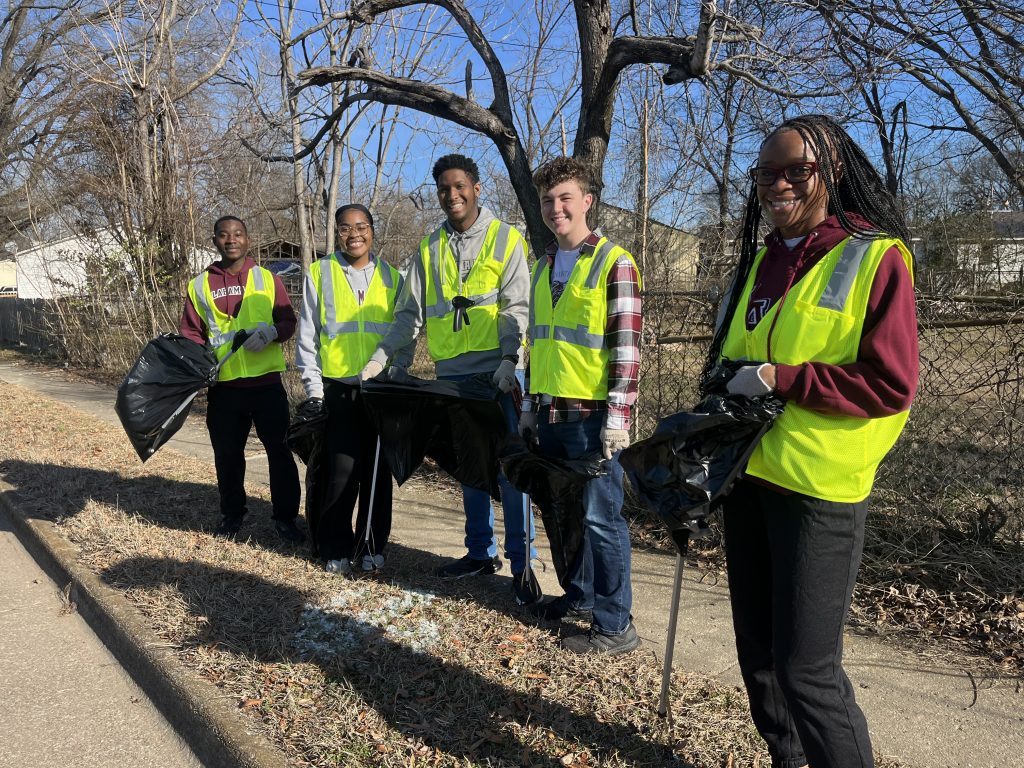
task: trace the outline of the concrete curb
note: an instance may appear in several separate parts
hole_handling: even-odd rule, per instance
[[[154,638],[136,611],[123,596],[103,583],[99,577],[78,563],[75,548],[59,534],[51,521],[29,518],[20,509],[17,492],[6,482],[0,480],[0,502],[9,513],[18,539],[40,566],[57,584],[70,586],[70,596],[82,617],[164,716],[203,764],[212,768],[286,768],[287,761],[283,753],[260,734],[247,730],[237,711],[214,685],[187,674],[171,652],[155,646]]]

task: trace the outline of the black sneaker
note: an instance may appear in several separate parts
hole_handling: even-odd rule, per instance
[[[305,534],[299,529],[294,520],[275,520],[275,528],[278,534],[283,540],[294,543],[300,543],[305,541]]]
[[[243,515],[234,515],[232,516],[224,516],[218,525],[214,530],[214,536],[225,538],[234,538],[238,533],[242,527],[243,519]]]
[[[641,641],[631,621],[625,632],[617,635],[606,635],[592,628],[589,632],[562,639],[562,648],[578,654],[605,654],[612,655],[626,653],[634,650],[639,647]]]
[[[566,595],[561,596],[535,606],[532,613],[537,617],[544,620],[555,621],[567,620],[591,623],[593,619],[592,609],[579,607],[572,604]]]
[[[543,601],[544,597],[542,589],[536,577],[532,568],[526,568],[521,572],[513,574],[512,590],[517,605],[531,607]]]
[[[491,558],[479,560],[466,555],[458,560],[450,562],[438,569],[437,576],[443,579],[459,579],[479,575],[493,575],[502,569],[502,560],[497,556]]]

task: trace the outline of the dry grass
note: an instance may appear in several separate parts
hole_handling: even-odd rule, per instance
[[[279,542],[270,526],[266,498],[254,501],[250,540],[224,543],[207,533],[217,518],[212,466],[165,450],[142,467],[119,430],[23,389],[0,383],[0,473],[19,490],[27,513],[53,520],[80,551],[80,559],[136,605],[161,643],[176,653],[183,666],[220,687],[238,706],[240,715],[279,745],[294,766],[428,765],[451,766],[755,766],[768,764],[740,691],[692,674],[673,678],[673,721],[665,722],[654,714],[661,668],[649,650],[618,658],[580,659],[558,650],[554,629],[526,624],[495,584],[451,585],[431,577],[439,558],[396,541],[386,571],[361,579],[339,579],[324,573],[298,549]]]

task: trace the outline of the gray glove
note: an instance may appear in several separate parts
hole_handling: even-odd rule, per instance
[[[370,360],[359,373],[359,377],[360,381],[365,381],[376,378],[384,369],[384,365],[379,362],[372,360]]]
[[[515,384],[515,363],[509,360],[502,360],[495,372],[492,378],[492,383],[497,387],[500,392],[505,393],[511,392]]]
[[[271,342],[277,339],[278,333],[276,326],[269,325],[267,326],[261,326],[249,333],[242,345],[247,351],[256,353],[261,351]]]
[[[744,366],[738,369],[733,376],[726,384],[726,391],[730,394],[744,396],[750,398],[764,396],[770,394],[774,387],[774,366],[765,362],[764,364]]]
[[[538,429],[538,416],[536,412],[532,411],[522,411],[518,425],[518,434],[528,443],[534,443],[537,441]]]
[[[605,459],[611,459],[614,454],[628,447],[630,443],[629,434],[627,430],[619,429],[612,429],[603,424],[600,434],[600,438],[602,445],[602,452]]]

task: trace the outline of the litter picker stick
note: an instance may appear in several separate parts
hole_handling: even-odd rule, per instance
[[[684,563],[684,557],[688,544],[689,536],[687,533],[680,550],[677,554],[671,608],[664,655],[663,675],[658,712],[659,717],[667,717],[669,713],[669,703],[668,698],[676,634]]]
[[[381,441],[378,435],[376,446],[369,502],[368,507],[368,513],[366,523],[364,540],[366,547],[366,554],[371,554],[369,548],[370,535],[377,478],[381,448]]]
[[[525,567],[524,572],[531,570],[531,529],[533,520],[532,509],[532,503],[529,494],[523,493],[524,517],[523,521],[524,525],[524,545]]]

